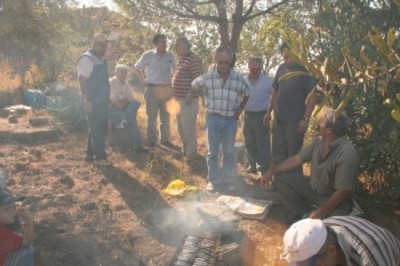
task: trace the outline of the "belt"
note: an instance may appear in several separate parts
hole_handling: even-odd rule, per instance
[[[170,83],[166,84],[151,83],[148,83],[148,86],[171,86],[171,84]]]
[[[268,112],[265,110],[261,111],[245,111],[245,113],[250,114],[262,114]]]

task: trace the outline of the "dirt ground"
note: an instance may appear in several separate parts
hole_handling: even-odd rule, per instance
[[[35,248],[35,265],[43,266],[98,265],[168,265],[182,242],[184,235],[204,233],[199,228],[199,221],[189,210],[192,205],[201,202],[212,202],[215,196],[200,191],[181,198],[169,196],[162,192],[169,182],[178,178],[189,184],[205,188],[206,163],[205,159],[206,149],[203,142],[200,146],[200,156],[195,163],[187,163],[179,152],[157,146],[147,154],[139,154],[129,151],[125,146],[107,146],[107,151],[112,167],[99,167],[83,161],[86,144],[86,135],[82,133],[71,133],[64,131],[59,138],[25,142],[0,137],[0,167],[10,173],[7,185],[14,193],[26,195],[27,199],[22,203],[34,213],[36,229]],[[260,221],[246,219],[240,220],[236,229],[222,235],[223,244],[235,242],[241,245],[238,249],[220,257],[216,265],[287,265],[279,257],[283,234],[286,228],[283,222],[284,211],[282,205],[278,205],[271,210],[266,220]],[[373,212],[370,216],[374,221],[387,227],[399,237],[399,212],[383,208]],[[242,178],[238,178],[240,183],[239,195],[262,197],[264,192],[255,185],[245,183]],[[174,132],[172,142],[179,145],[180,141]],[[239,174],[243,175],[243,167],[239,167]],[[0,126],[0,132],[6,130]]]

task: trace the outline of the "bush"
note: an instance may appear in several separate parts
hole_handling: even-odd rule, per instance
[[[78,89],[70,89],[63,93],[62,102],[62,108],[58,111],[56,116],[65,126],[69,130],[75,131],[76,130],[82,130],[86,129],[86,120],[82,105],[82,101]]]

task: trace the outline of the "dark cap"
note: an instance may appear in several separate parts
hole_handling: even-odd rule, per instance
[[[10,191],[4,188],[0,188],[0,205],[6,205],[17,201],[21,201],[25,199],[25,197],[24,196],[12,195]]]

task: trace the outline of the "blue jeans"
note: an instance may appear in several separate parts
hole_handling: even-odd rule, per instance
[[[127,126],[129,137],[130,143],[133,148],[142,147],[143,145],[141,134],[137,123],[136,116],[139,108],[141,104],[139,101],[133,100],[123,109],[116,109],[115,107],[111,107],[110,114],[110,119],[113,125],[118,125],[124,118],[127,122]]]
[[[9,254],[6,261],[5,266],[33,266],[34,264],[34,256],[33,247],[29,245],[30,246],[24,246],[20,248],[16,251]]]
[[[229,184],[233,182],[235,169],[234,148],[237,125],[237,121],[235,117],[224,117],[220,115],[208,112],[206,122],[207,128],[208,150],[207,158],[208,176],[207,175],[208,181],[214,185],[225,184]],[[223,159],[222,170],[220,170],[219,161],[219,152],[222,144]]]

